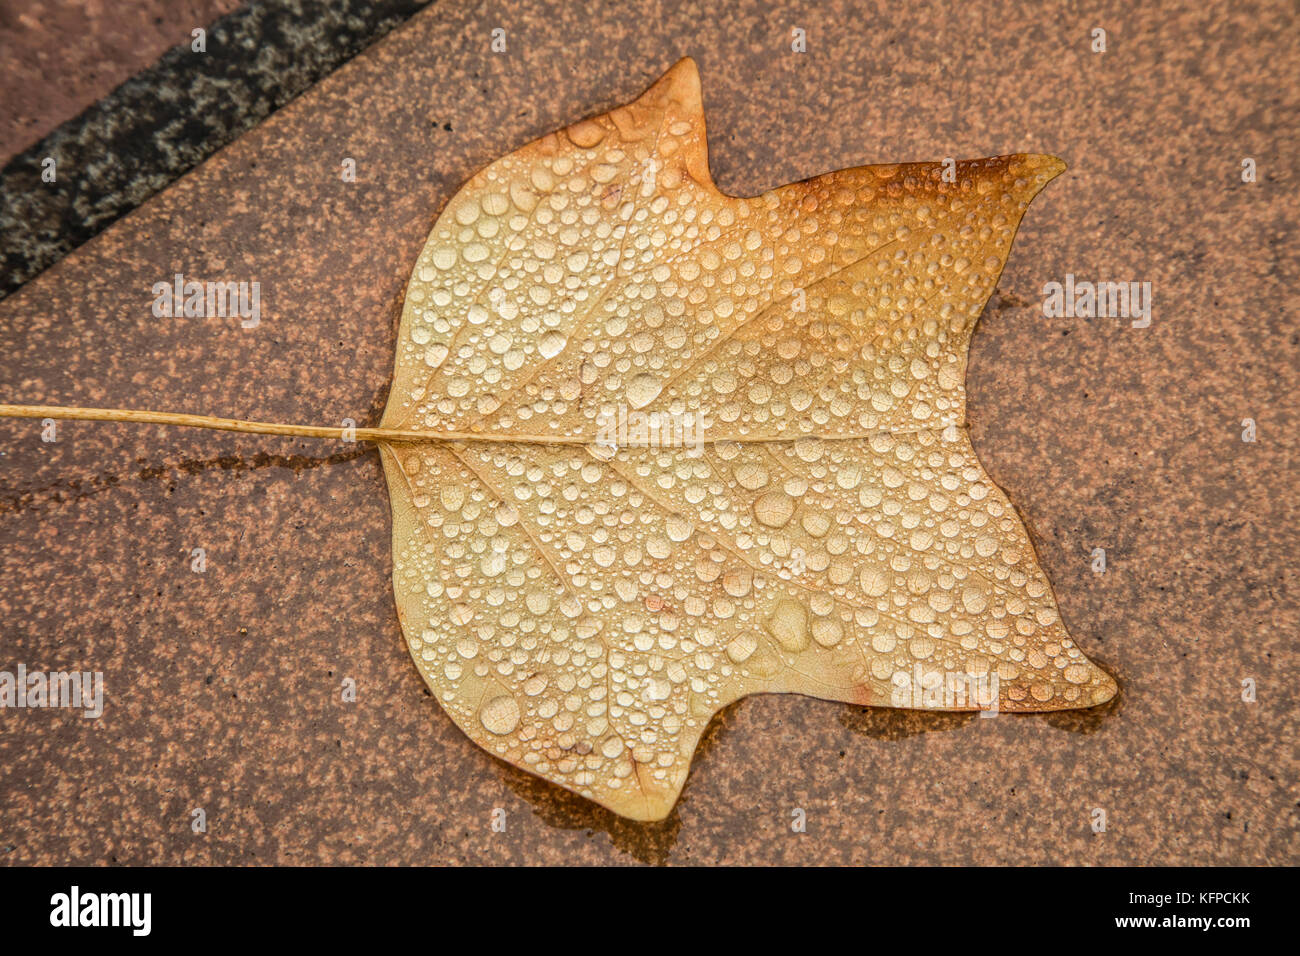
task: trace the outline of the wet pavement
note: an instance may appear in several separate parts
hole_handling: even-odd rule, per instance
[[[106,709],[99,720],[61,709],[0,710],[0,860],[10,863],[1294,863],[1300,855],[1297,779],[1296,426],[1296,190],[1300,89],[1294,8],[1266,3],[1175,7],[1049,4],[1025,20],[975,4],[917,4],[901,17],[873,5],[649,5],[638,22],[562,4],[522,3],[509,12],[432,6],[0,304],[0,400],[161,409],[296,423],[377,423],[387,392],[404,281],[441,206],[473,171],[534,137],[634,97],[683,54],[696,57],[702,76],[715,181],[737,195],[857,164],[1042,151],[1071,166],[1033,204],[972,342],[968,409],[977,453],[1023,515],[1074,639],[1121,682],[1120,697],[1094,712],[989,719],[870,710],[791,696],[749,698],[725,710],[706,734],[680,804],[663,824],[633,824],[499,762],[465,739],[426,691],[402,643],[390,588],[389,509],[377,452],[368,446],[99,423],[61,423],[51,444],[35,422],[0,422],[0,669],[103,671]],[[261,322],[153,316],[151,286],[180,272],[192,279],[260,282]],[[1152,322],[1043,316],[1043,285],[1077,279],[1152,282]],[[790,52],[791,28],[806,30],[808,53]],[[1107,52],[1089,50],[1094,26],[1107,29]],[[1241,182],[1242,158],[1257,160],[1258,182]],[[807,812],[807,833],[790,832],[794,809]],[[356,182],[339,176],[344,158],[356,160]],[[492,831],[493,809],[506,810],[506,832]],[[505,30],[506,53],[489,49],[496,28]]]

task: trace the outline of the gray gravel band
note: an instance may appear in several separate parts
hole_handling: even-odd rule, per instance
[[[255,0],[206,28],[206,53],[193,52],[189,43],[172,48],[155,65],[126,81],[109,95],[14,158],[0,173],[0,299],[120,218],[233,139],[256,124],[428,4],[428,0]],[[47,156],[55,160],[55,182],[41,179]]]

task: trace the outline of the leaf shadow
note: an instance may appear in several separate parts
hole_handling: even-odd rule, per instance
[[[682,794],[669,816],[660,821],[644,822],[630,820],[587,799],[508,764],[501,763],[502,781],[515,793],[532,805],[537,815],[547,824],[558,829],[597,831],[605,832],[617,849],[648,865],[661,866],[666,864],[681,830],[680,807],[687,801],[694,772],[717,744],[742,701],[736,701],[716,713],[704,731],[693,755],[692,770]]]
[[[929,733],[953,730],[977,718],[977,714],[972,712],[923,711],[892,708],[851,706],[843,709],[839,716],[840,724],[854,734],[880,740],[894,741]]]
[[[1039,717],[1054,728],[1081,735],[1090,735],[1095,733],[1112,717],[1118,714],[1121,708],[1121,695],[1117,695],[1108,702],[1085,710],[1063,710],[1034,715],[1018,715]]]
[[[286,455],[258,452],[251,455],[225,455],[207,459],[181,459],[173,463],[149,464],[147,459],[136,459],[138,469],[133,477],[142,482],[164,479],[177,472],[192,475],[215,469],[240,473],[275,467],[288,469],[296,475],[323,466],[357,459],[370,453],[370,447],[359,447],[355,449],[326,456]],[[0,514],[19,513],[38,513],[53,510],[66,503],[83,499],[122,484],[126,477],[119,469],[83,477],[61,478],[53,482],[5,491],[0,497]]]

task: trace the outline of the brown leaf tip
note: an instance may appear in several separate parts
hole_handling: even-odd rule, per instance
[[[702,87],[697,65],[691,57],[684,57],[678,61],[658,80],[654,83],[650,90],[684,106],[692,107],[702,112]]]

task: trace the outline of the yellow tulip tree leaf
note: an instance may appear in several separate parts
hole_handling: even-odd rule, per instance
[[[1026,205],[1064,166],[1052,156],[1014,155],[958,163],[869,166],[835,172],[748,199],[725,196],[710,181],[699,79],[692,61],[682,60],[636,102],[550,135],[490,165],[457,193],[441,215],[409,279],[389,400],[380,427],[338,429],[139,410],[0,404],[0,416],[127,421],[378,442],[393,504],[394,591],[404,637],[423,679],[458,725],[486,751],[635,820],[659,820],[672,811],[702,732],[718,709],[749,694],[789,692],[877,707],[1025,712],[1088,708],[1110,700],[1117,685],[1070,640],[1023,524],[976,458],[966,429],[964,379],[970,334],[999,277]]]
[[[487,752],[636,820],[663,819],[680,795],[699,736],[717,710],[748,694],[790,692],[865,705],[1018,712],[1092,707],[1113,697],[1117,685],[1070,640],[1022,522],[976,459],[966,428],[964,383],[970,334],[1000,275],[1026,205],[1064,165],[1048,155],[1015,155],[955,163],[870,166],[838,171],[750,198],[727,197],[711,181],[698,72],[684,59],[635,102],[533,142],[479,172],[445,207],[409,278],[384,428],[462,436],[456,439],[380,443],[393,509],[394,592],[404,635],[419,672],[453,720]]]

